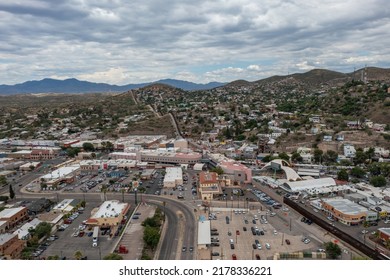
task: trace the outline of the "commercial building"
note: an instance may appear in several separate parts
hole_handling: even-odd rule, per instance
[[[144,150],[140,152],[141,154],[141,161],[146,162],[153,162],[165,164],[193,164],[198,163],[202,159],[202,155],[199,153],[194,152],[188,153],[180,153],[163,149],[164,150],[158,149],[160,150]]]
[[[21,253],[25,246],[25,241],[19,240],[17,235],[13,234],[5,233],[4,234],[0,234],[0,256],[4,257],[6,259],[19,259],[21,255]]]
[[[124,217],[130,209],[130,205],[127,203],[122,203],[116,200],[112,200],[108,201],[105,201],[99,208],[95,210],[91,217],[87,220],[86,224],[94,226],[105,227],[111,227],[118,226],[122,221]]]
[[[362,206],[347,199],[335,198],[330,199],[323,199],[322,207],[327,214],[334,219],[346,225],[351,225],[349,226],[358,225],[365,221],[371,221],[377,219],[377,213],[369,210]]]
[[[71,199],[65,199],[63,200],[53,207],[52,211],[55,213],[68,213],[73,211],[79,202],[79,200]]]
[[[50,173],[40,177],[36,182],[37,183],[45,182],[48,186],[52,186],[56,184],[58,184],[62,182],[70,182],[70,183],[74,181],[76,176],[80,173],[80,165],[78,164],[73,164],[75,165],[61,167],[55,170]]]
[[[388,242],[386,241],[390,240],[390,228],[379,228],[378,230],[380,240],[381,238],[384,242]]]
[[[211,225],[209,220],[202,220],[198,222],[198,250],[201,249],[207,249],[207,248],[211,243],[211,236],[210,232],[211,228]]]
[[[183,173],[181,167],[167,167],[166,169],[166,173],[164,178],[163,185],[164,188],[174,188],[178,185],[183,184]]]
[[[290,193],[296,193],[298,192],[311,190],[324,188],[325,187],[336,186],[336,181],[332,178],[321,178],[319,179],[312,179],[299,181],[291,182],[286,182],[281,185],[281,187],[285,190]]]
[[[0,221],[0,234],[5,233],[7,229],[6,230],[7,222],[5,221]]]
[[[41,162],[29,162],[24,164],[20,166],[19,165],[19,170],[22,171],[30,171],[35,169],[41,165]]]
[[[279,159],[275,159],[265,165],[261,170],[261,174],[268,175],[274,177],[280,178],[281,179],[285,179],[289,181],[294,181],[301,180],[301,178],[294,169],[291,168],[289,163],[287,161]]]
[[[119,159],[123,159],[136,160],[137,158],[137,153],[131,152],[114,152],[109,154],[109,158],[116,160]]]
[[[30,155],[30,159],[33,160],[46,160],[53,159],[57,156],[58,152],[57,150],[53,149],[33,149]]]
[[[5,229],[8,230],[28,219],[27,207],[15,207],[17,208],[12,208],[4,209],[4,210],[0,212],[0,221],[4,221],[6,223],[5,225]]]
[[[223,170],[225,174],[229,176],[233,182],[236,182],[237,184],[248,183],[252,183],[252,170],[246,166],[240,163],[233,161],[224,161],[219,164],[219,165]]]
[[[20,240],[28,240],[30,237],[31,236],[30,231],[31,229],[35,229],[38,224],[43,222],[36,218],[31,221],[26,223],[20,228],[13,232],[13,234],[16,234]]]
[[[214,172],[201,172],[199,175],[199,191],[201,195],[202,200],[209,201],[215,197],[217,195],[218,195],[222,194],[222,190],[219,184],[219,181],[218,174]]]

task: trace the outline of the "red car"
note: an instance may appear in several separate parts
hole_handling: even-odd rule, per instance
[[[237,258],[235,254],[232,254],[232,260],[237,260]]]
[[[287,245],[290,245],[291,243],[289,239],[286,239],[285,241]]]
[[[236,230],[236,235],[240,235],[240,231],[238,230]]]
[[[255,258],[256,256],[256,260],[260,260],[261,259],[258,253],[257,255],[256,253]]]

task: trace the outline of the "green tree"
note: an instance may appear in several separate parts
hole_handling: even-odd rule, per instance
[[[267,163],[273,160],[275,158],[271,155],[269,155],[265,156],[262,160],[263,162]]]
[[[211,169],[210,171],[213,172],[217,173],[218,175],[222,175],[224,173],[223,169],[219,166],[216,167]]]
[[[280,152],[278,156],[281,160],[282,159],[288,162],[290,159],[290,157],[286,154],[288,153],[283,152],[281,154]]]
[[[13,189],[12,185],[9,185],[9,196],[11,200],[15,198],[15,193]]]
[[[72,147],[69,148],[66,150],[67,154],[69,157],[73,157],[77,156],[80,151],[80,149],[78,148],[70,148]]]
[[[76,260],[80,260],[83,256],[83,253],[79,250],[75,252],[74,255],[74,256]]]
[[[336,244],[332,242],[326,242],[328,243],[324,243],[324,245],[326,252],[327,256],[332,259],[336,259],[340,256],[342,252],[341,249],[338,244]]]
[[[86,142],[82,145],[84,151],[88,152],[92,152],[96,150],[95,149],[92,143]]]
[[[338,153],[336,152],[331,150],[327,150],[327,151],[324,155],[323,157],[325,162],[330,163],[334,163],[336,162],[338,157]]]
[[[357,166],[352,168],[350,174],[355,177],[359,178],[363,178],[365,176],[366,172],[361,168]]]
[[[362,149],[358,149],[356,152],[354,159],[354,163],[356,164],[360,164],[365,163],[365,162],[367,159],[367,154],[362,151]]]
[[[104,257],[103,260],[123,260],[123,257],[120,255],[116,253],[110,253],[110,254]]]
[[[7,180],[5,176],[3,175],[1,175],[0,178],[0,185],[6,185],[7,184]]]
[[[375,155],[375,149],[371,147],[365,152],[365,153],[368,159],[372,159]]]
[[[42,223],[39,223],[35,229],[34,229],[32,234],[38,238],[39,239],[40,239],[45,236],[48,236],[50,234],[52,227],[49,223],[45,222],[40,222]]]
[[[303,158],[302,157],[298,152],[294,152],[291,157],[291,160],[294,162],[302,162]]]
[[[338,181],[339,180],[348,181],[349,177],[348,172],[344,169],[340,170],[337,174]]]
[[[143,239],[145,243],[149,248],[154,249],[157,247],[160,237],[159,228],[154,227],[146,226],[144,230],[144,234]]]
[[[320,163],[322,161],[323,151],[319,149],[315,149],[314,152],[314,160],[316,163]]]
[[[384,176],[380,175],[378,176],[374,176],[370,179],[370,183],[375,187],[382,187],[386,185],[386,178]]]

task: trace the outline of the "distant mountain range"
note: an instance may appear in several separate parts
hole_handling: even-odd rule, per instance
[[[296,73],[283,76],[277,75],[273,76],[263,79],[251,82],[243,80],[237,80],[232,82],[225,85],[225,87],[239,87],[243,86],[247,87],[256,86],[264,84],[272,83],[285,80],[290,79],[303,83],[307,85],[318,85],[323,83],[327,83],[332,84],[340,82],[344,82],[351,79],[358,80],[379,80],[390,81],[390,69],[386,68],[370,67],[366,67],[368,68],[363,68],[350,73],[343,73],[329,70],[325,69],[314,69],[304,73]]]
[[[10,85],[0,85],[0,94],[6,95],[36,93],[89,93],[112,92],[122,92],[143,87],[154,84],[163,84],[189,91],[194,90],[206,90],[225,85],[225,83],[213,82],[205,84],[199,84],[186,81],[171,79],[165,79],[154,82],[137,84],[131,84],[120,86],[103,83],[96,83],[85,81],[81,81],[73,78],[64,80],[59,80],[47,78],[37,81],[28,81],[20,84]]]
[[[213,82],[205,84],[199,84],[186,81],[171,79],[165,79],[153,82],[136,84],[131,84],[120,86],[103,83],[96,83],[78,80],[73,78],[64,80],[51,79],[47,78],[39,81],[28,81],[20,84],[10,85],[0,85],[0,95],[24,94],[31,93],[90,93],[113,92],[124,92],[133,89],[141,88],[152,85],[162,84],[188,91],[199,90],[206,90],[224,86],[228,88],[231,87],[251,87],[274,82],[283,81],[290,79],[300,82],[306,85],[318,85],[324,83],[333,84],[346,81],[350,79],[361,80],[359,79],[376,80],[390,80],[390,69],[373,67],[366,67],[351,73],[344,73],[323,69],[314,69],[304,73],[296,73],[284,76],[273,76],[252,82],[242,80],[238,80],[228,83]]]

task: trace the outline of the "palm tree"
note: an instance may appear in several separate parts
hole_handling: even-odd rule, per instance
[[[80,260],[81,259],[83,255],[81,251],[79,250],[77,251],[76,251],[74,255],[75,259]]]

